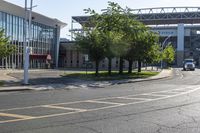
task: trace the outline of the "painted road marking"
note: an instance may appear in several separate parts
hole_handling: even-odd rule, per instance
[[[29,109],[41,107],[44,105],[36,105],[38,106],[34,106],[22,107],[16,108],[4,109],[0,110],[0,112],[9,111],[16,110]]]
[[[24,115],[13,114],[7,113],[0,113],[0,116],[9,117],[14,118],[10,120],[6,120],[0,121],[0,124],[12,122],[23,121],[21,120],[35,119],[35,117]]]
[[[67,110],[80,111],[88,111],[85,109],[80,109],[74,108],[64,107],[51,105],[43,105],[45,106],[41,106],[43,107],[56,109],[60,109]]]
[[[0,116],[12,117],[16,118],[25,119],[30,118],[34,118],[32,116],[22,115],[15,114],[5,113],[0,113]]]
[[[147,98],[137,98],[125,97],[118,97],[117,98],[126,99],[130,100],[128,99],[133,100],[137,100],[148,101],[152,99]]]
[[[33,117],[32,116],[17,115],[20,117],[19,119],[10,120],[4,121],[0,121],[0,124],[4,123],[15,122],[27,120],[40,119],[44,118],[48,118],[53,117],[66,115],[79,113],[86,112],[96,111],[101,110],[114,108],[119,107],[130,105],[133,105],[141,103],[145,103],[153,101],[162,100],[169,98],[178,96],[190,93],[196,91],[200,89],[200,86],[194,86],[190,87],[186,87],[191,90],[186,92],[182,92],[178,94],[166,96],[166,95],[156,99],[146,100],[135,102],[123,104],[117,104],[115,105],[111,102],[108,103],[110,104],[112,103],[113,105],[97,108],[90,109],[86,110],[82,109],[79,111],[77,109],[77,111],[62,113],[46,115]],[[65,105],[73,103],[81,103],[90,101],[91,102],[96,102],[96,100],[112,98],[118,98],[116,97],[109,97],[105,98],[96,99],[80,101],[72,102],[62,103],[58,103],[55,105]],[[28,109],[32,108],[45,106],[48,107],[48,106],[53,108],[55,104],[49,104],[51,105],[43,105],[35,106],[25,107],[21,108],[22,109],[24,109],[28,108]],[[15,110],[15,109],[19,110],[21,109],[20,108],[11,108],[13,109],[4,109],[4,111],[9,110]],[[153,95],[151,94],[155,92],[150,92],[152,93],[143,93],[143,95]],[[142,94],[139,94],[135,95],[127,95],[130,96],[135,96],[140,95]],[[6,115],[8,113],[2,113],[2,115]],[[167,92],[165,91],[156,91],[159,92]],[[173,89],[176,90],[181,90],[179,89]],[[18,116],[16,115],[14,114],[12,115],[16,116]],[[168,91],[173,91],[171,90],[170,90]],[[123,97],[128,97],[126,96],[125,96]],[[62,108],[63,110],[62,106],[60,109]],[[184,89],[186,89],[185,87]],[[99,102],[98,100],[97,102]],[[73,109],[72,107],[71,109]],[[0,111],[1,113],[1,109]]]
[[[126,105],[122,103],[110,102],[104,101],[90,100],[86,100],[89,102],[94,103],[98,103],[109,104],[114,105],[112,104],[121,105]],[[112,98],[107,98],[110,99]],[[105,98],[104,100],[106,100]]]
[[[175,92],[179,93],[182,92],[186,92],[186,90],[174,90],[170,92]]]
[[[73,108],[86,109],[86,110],[100,108],[110,106],[115,105],[115,104],[107,102],[93,101],[94,100],[90,100],[92,101],[89,100],[85,101],[73,104],[63,104],[58,106]]]
[[[180,78],[183,79],[184,77],[183,72],[182,74],[179,70],[179,72],[181,76]]]
[[[38,105],[34,106],[22,107],[17,108],[5,109],[1,109],[0,112],[7,111],[15,110],[28,109],[40,107],[44,106],[46,105]],[[159,95],[153,94],[151,93],[162,92],[168,92],[166,91],[155,91],[157,92],[145,93],[140,94],[128,95],[122,97],[131,97],[143,95],[147,95],[158,96],[166,97],[166,95]],[[83,102],[87,102],[89,100],[85,100],[81,101],[67,102],[62,103],[48,104],[49,105],[55,105],[70,104]],[[186,88],[187,90],[190,89],[194,88],[195,87],[200,87],[200,86],[193,86],[191,87],[187,87],[182,89],[178,89],[168,90],[170,91],[174,91],[172,90],[176,91],[180,91],[183,90],[185,91],[178,94],[183,94],[188,92],[189,91],[185,92]],[[106,97],[108,98],[104,98],[92,99],[93,100],[102,100],[110,98],[118,98],[116,97]]]
[[[137,95],[129,96],[127,97],[134,98],[140,98],[149,99],[150,100],[159,98],[167,96],[165,95],[166,96],[161,95],[157,95],[153,94],[149,93],[151,94],[145,94]]]
[[[137,99],[132,99],[128,98],[130,99],[126,98],[121,98],[117,97],[115,98],[109,98],[102,100],[97,100],[99,101],[103,102],[101,101],[106,102],[115,103],[124,104],[136,102],[140,101],[144,101],[140,99],[141,100]]]
[[[0,121],[0,124],[8,123],[15,122],[23,121],[28,120],[32,120],[36,118],[34,117],[32,118],[20,119],[16,119],[10,120]]]
[[[44,105],[38,105],[34,106],[22,107],[17,108],[5,109],[0,109],[0,112],[5,111],[15,110],[28,109],[40,107],[45,106],[46,104]],[[49,105],[55,105],[70,104],[83,102],[87,102],[89,100],[85,100],[81,101],[67,102],[60,103],[48,104]],[[154,93],[156,92],[152,92],[150,93],[146,93],[138,94],[131,95],[121,96],[124,97],[131,97],[143,95],[146,95],[159,96],[157,95],[151,93]],[[181,87],[181,89],[177,89],[169,90],[170,91],[180,91],[185,90],[182,92],[180,93],[188,93],[184,91],[186,90],[191,89],[193,89],[195,87],[200,87],[200,86],[193,86],[191,87],[187,87],[182,89]],[[90,100],[101,100],[111,98],[118,98],[116,97],[106,97],[108,98],[104,98],[92,99]],[[155,91],[158,92],[168,92],[166,91]],[[163,97],[163,95],[159,95],[161,96]],[[165,95],[164,95],[165,97],[167,96]]]
[[[157,92],[152,94],[164,96],[167,95],[167,96],[170,95],[174,95],[178,93],[175,93],[171,92],[173,93],[167,92]]]

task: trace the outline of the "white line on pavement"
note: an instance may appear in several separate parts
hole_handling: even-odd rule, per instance
[[[200,86],[191,86],[186,88],[190,89],[192,89],[186,92],[182,92],[178,94],[167,96],[166,95],[160,98],[159,98],[148,100],[141,101],[128,103],[124,104],[118,103],[109,102],[105,102],[103,103],[111,104],[115,104],[117,105],[113,105],[99,108],[90,109],[86,110],[83,109],[72,112],[63,113],[48,115],[41,116],[35,117],[29,117],[29,116],[22,119],[17,119],[4,121],[0,121],[0,125],[2,123],[14,122],[26,120],[38,119],[45,118],[53,117],[57,116],[61,116],[65,115],[78,113],[85,112],[97,111],[100,110],[113,108],[122,106],[131,105],[142,103],[145,103],[153,101],[162,100],[169,98],[178,96],[190,93],[196,91],[200,89]],[[47,106],[54,108],[52,107],[56,107],[57,109],[61,108],[63,109],[62,107],[52,106],[55,105],[70,104],[69,102],[67,103],[63,103],[53,104],[45,105],[33,106],[20,108],[6,109],[2,111],[17,110],[22,109],[27,109],[39,107],[45,107],[43,106],[49,107]],[[98,101],[95,100],[99,100],[101,99],[91,99],[93,100],[88,100],[72,102],[70,103],[74,103],[91,102],[100,102]],[[100,98],[103,99],[118,98],[116,97],[109,97],[105,98]],[[141,95],[143,94],[139,94],[135,95],[127,95],[130,96],[134,96]],[[149,93],[143,93],[146,95],[151,94]],[[160,92],[164,92],[162,91],[157,91]],[[101,104],[102,102],[100,100]],[[72,109],[74,108],[69,108]],[[16,115],[18,114],[13,114]],[[185,87],[184,89],[186,89]],[[175,90],[177,90],[176,88]],[[179,88],[178,90],[180,90]],[[170,91],[172,91],[171,89]],[[67,106],[66,108],[68,108]],[[3,110],[0,110],[1,111]]]
[[[59,109],[68,110],[77,111],[88,111],[85,109],[81,109],[75,108],[63,107],[59,106],[47,105],[45,105],[40,107],[44,107],[48,108]]]
[[[137,98],[125,97],[117,97],[121,99],[134,100],[141,100],[148,101],[152,99],[148,98]]]
[[[91,100],[87,100],[87,102],[96,103],[108,104],[115,105],[115,104],[118,105],[126,105],[122,103],[111,102],[103,101]],[[108,98],[107,100],[114,99],[112,98]],[[106,99],[105,98],[105,100],[106,100]]]

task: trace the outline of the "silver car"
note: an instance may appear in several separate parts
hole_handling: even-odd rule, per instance
[[[183,63],[183,70],[185,71],[186,70],[190,70],[194,71],[195,69],[195,63],[194,59],[185,59]]]

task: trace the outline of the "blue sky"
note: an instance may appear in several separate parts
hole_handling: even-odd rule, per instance
[[[68,31],[71,27],[71,16],[77,16],[84,15],[84,13],[83,9],[91,8],[97,10],[95,11],[99,11],[102,9],[106,8],[108,0],[34,0],[34,4],[38,6],[33,10],[44,15],[54,18],[56,18],[66,23],[68,23],[68,26],[61,31],[61,37],[69,38],[70,37],[66,35],[70,33]],[[188,0],[190,1],[184,0],[142,0],[111,0],[112,2],[116,2],[122,6],[122,7],[126,7],[127,6],[130,8],[136,9],[140,8],[159,7],[164,7],[189,6],[200,7],[200,0]],[[22,6],[24,6],[24,0],[6,0],[6,1]]]

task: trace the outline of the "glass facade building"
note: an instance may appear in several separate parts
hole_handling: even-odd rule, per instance
[[[30,68],[46,68],[48,63],[48,66],[55,66],[56,62],[56,57],[58,53],[56,51],[57,47],[59,47],[59,44],[57,44],[59,41],[60,27],[56,22],[54,26],[38,22],[38,18],[35,22],[35,17],[39,17],[40,20],[44,16],[36,14],[36,15],[33,14],[31,27],[32,31],[29,46],[31,51],[30,56]],[[26,42],[27,38],[25,38],[25,34],[28,27],[25,27],[26,23],[26,21],[24,18],[25,10],[22,8],[6,2],[9,6],[13,6],[24,14],[20,15],[15,15],[9,12],[1,11],[1,5],[0,8],[0,29],[4,29],[5,33],[6,36],[9,37],[10,45],[15,45],[16,47],[16,51],[10,56],[6,58],[0,59],[0,67],[3,68],[15,68],[19,69],[23,68],[23,62],[24,42]],[[50,21],[49,17],[44,19],[49,19]]]

